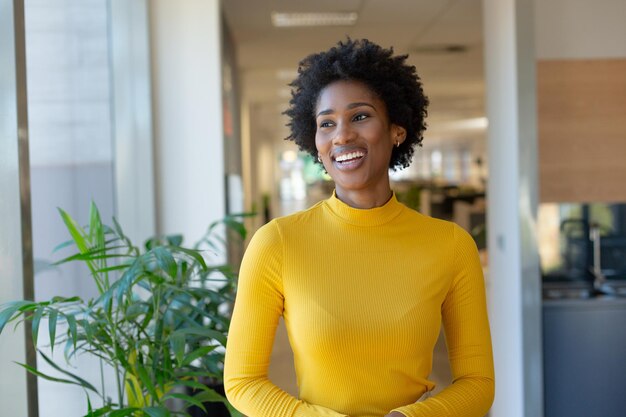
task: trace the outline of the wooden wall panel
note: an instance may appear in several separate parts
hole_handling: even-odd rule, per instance
[[[538,62],[537,77],[539,168],[540,202],[607,202],[626,201],[626,59],[615,59],[595,60],[547,60]]]

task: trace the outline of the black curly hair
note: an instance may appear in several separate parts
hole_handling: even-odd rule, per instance
[[[393,48],[385,49],[366,39],[353,40],[348,38],[327,51],[310,55],[299,62],[298,77],[288,85],[292,87],[290,107],[282,113],[289,117],[290,135],[285,139],[294,141],[301,151],[308,152],[317,162],[315,110],[320,92],[330,83],[340,80],[352,80],[364,83],[385,103],[390,122],[406,129],[407,136],[400,146],[393,149],[389,167],[393,169],[401,169],[410,165],[415,146],[421,146],[426,125],[427,107],[429,102],[422,89],[422,84],[414,66],[405,64],[408,55],[393,56]]]

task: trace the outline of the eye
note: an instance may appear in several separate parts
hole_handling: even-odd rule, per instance
[[[353,118],[354,121],[361,121],[366,119],[369,118],[369,114],[365,113],[357,113]]]
[[[326,120],[324,120],[320,122],[319,125],[320,128],[325,128],[333,126],[333,122]]]

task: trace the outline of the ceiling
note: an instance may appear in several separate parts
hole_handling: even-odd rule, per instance
[[[393,46],[396,53],[409,54],[409,63],[415,65],[431,102],[428,121],[429,127],[424,141],[425,146],[445,147],[449,146],[484,149],[484,123],[471,123],[470,119],[484,117],[484,90],[481,0],[279,0],[223,0],[222,5],[227,25],[234,41],[244,103],[264,108],[264,114],[275,115],[265,128],[277,130],[275,134],[279,139],[284,137],[284,122],[279,113],[286,108],[289,97],[288,83],[295,77],[298,62],[309,54],[327,49],[348,36],[352,38],[367,38],[385,47]],[[357,25],[342,27],[276,28],[271,25],[271,12],[358,12]],[[440,49],[450,45],[466,47],[466,52],[444,53]]]

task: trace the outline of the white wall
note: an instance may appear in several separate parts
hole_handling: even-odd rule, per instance
[[[187,244],[196,242],[209,224],[225,214],[223,129],[222,116],[221,51],[221,16],[219,0],[188,0],[184,1],[154,0],[150,4],[153,81],[153,111],[155,142],[157,213],[157,233],[183,233]]]

